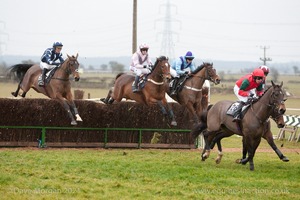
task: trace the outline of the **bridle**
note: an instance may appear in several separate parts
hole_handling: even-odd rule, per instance
[[[53,77],[52,79],[54,79],[64,81],[69,81],[69,75],[71,75],[73,71],[78,73],[78,70],[79,64],[77,60],[78,59],[71,60],[70,58],[69,60],[62,63],[61,65],[62,66],[58,68],[58,70],[62,70],[67,74],[68,78]],[[68,65],[65,67],[63,67],[64,64]]]

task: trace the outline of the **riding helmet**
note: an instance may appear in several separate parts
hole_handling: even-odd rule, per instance
[[[258,68],[263,70],[265,75],[268,75],[269,72],[269,68],[267,66],[263,65]]]
[[[64,45],[60,42],[54,42],[53,45],[54,48],[59,46],[60,47],[61,47]]]
[[[252,72],[253,77],[264,77],[264,71],[261,69],[258,68],[256,69]]]
[[[190,51],[188,51],[185,56],[185,59],[189,59],[193,60],[194,58],[194,56],[192,52]]]

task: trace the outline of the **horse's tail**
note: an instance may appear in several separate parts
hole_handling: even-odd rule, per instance
[[[207,109],[206,111],[203,111],[200,117],[200,123],[195,126],[191,131],[191,133],[194,139],[198,137],[207,127],[207,114],[209,110],[213,105],[214,104],[210,104]]]
[[[13,73],[15,74],[19,81],[23,80],[23,78],[25,74],[28,70],[28,69],[34,65],[35,64],[19,64],[11,66],[8,70],[8,74],[11,75]]]

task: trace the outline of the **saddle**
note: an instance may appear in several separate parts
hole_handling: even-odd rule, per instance
[[[183,83],[190,77],[186,74],[182,75],[177,80],[174,78],[170,81],[169,86],[171,91],[172,88],[176,88],[178,94],[183,88],[184,84]],[[174,87],[173,86],[173,84],[175,84]]]
[[[48,84],[53,76],[55,72],[58,68],[59,67],[54,67],[54,68],[50,70],[46,73],[45,80],[45,84]],[[42,74],[41,74],[38,79],[38,80],[42,80]]]
[[[236,114],[237,108],[240,103],[239,101],[232,103],[230,107],[228,109],[226,113],[226,114],[230,116],[234,116],[235,112]],[[251,104],[245,104],[242,109],[241,114],[241,119],[243,118],[248,109],[249,109]]]
[[[144,88],[147,80],[147,78],[150,73],[148,74],[141,74],[139,78],[138,85],[138,89],[141,90]],[[134,84],[134,80],[132,83],[132,87]]]

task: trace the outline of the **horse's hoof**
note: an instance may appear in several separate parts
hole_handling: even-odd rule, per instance
[[[201,156],[201,161],[204,161],[208,158],[206,156]]]
[[[171,124],[173,126],[177,126],[177,122],[176,121],[172,121]]]
[[[71,124],[71,125],[75,125],[73,126],[77,125],[77,122],[76,121],[72,121]]]
[[[284,162],[289,162],[289,159],[288,158],[284,156],[281,160]]]
[[[106,104],[108,103],[106,100],[106,98],[100,98],[100,101]]]
[[[82,122],[83,121],[81,117],[80,118],[79,114],[76,114],[76,121],[78,121]]]
[[[236,159],[236,161],[234,161],[238,164],[241,164],[241,159]]]
[[[216,158],[215,160],[216,164],[220,164],[221,163],[221,159],[220,158]]]
[[[11,93],[14,97],[18,97],[17,96],[15,92],[11,92]]]

